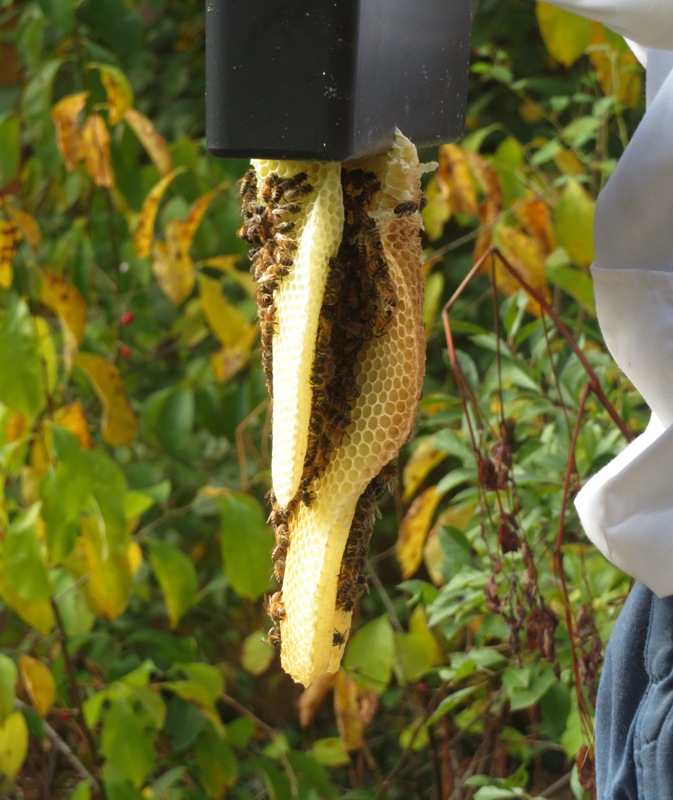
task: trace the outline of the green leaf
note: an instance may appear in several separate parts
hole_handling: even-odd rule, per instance
[[[344,666],[357,683],[380,694],[386,689],[391,679],[395,653],[395,645],[393,631],[387,616],[382,616],[375,619],[357,631],[350,641],[344,659]]]
[[[218,800],[225,796],[227,788],[235,783],[238,777],[238,769],[236,757],[230,745],[222,738],[215,733],[211,728],[207,727],[199,738],[195,748],[195,756],[201,780],[211,799]]]
[[[484,686],[482,685],[474,685],[458,690],[442,700],[435,712],[431,715],[427,722],[428,726],[432,725],[451,711],[478,692]]]
[[[233,589],[241,596],[253,600],[261,596],[269,585],[271,566],[270,554],[273,546],[273,537],[265,521],[265,515],[260,504],[251,496],[235,492],[226,495],[218,500],[221,518],[220,540],[222,556],[228,580]]]
[[[19,172],[20,165],[21,145],[21,129],[19,117],[14,116],[6,116],[0,122],[0,185],[9,183],[16,178]]]
[[[155,764],[154,731],[143,726],[139,718],[127,702],[120,701],[112,704],[105,716],[101,738],[101,750],[106,760],[118,774],[129,780],[136,788],[140,788]]]
[[[18,678],[18,671],[16,665],[9,657],[4,654],[0,653],[0,725],[3,725],[7,719],[14,711],[14,706],[16,698],[16,685]]]
[[[585,267],[590,265],[594,259],[593,228],[595,201],[589,196],[584,188],[575,179],[569,179],[553,215],[558,245],[564,247],[572,262],[577,265]]]
[[[70,800],[91,800],[91,782],[88,780],[79,782],[70,797]]]
[[[171,629],[175,628],[183,615],[190,608],[194,601],[198,587],[196,571],[192,562],[188,557],[173,545],[159,540],[150,540],[150,563],[160,585],[167,606]]]
[[[0,402],[30,418],[43,409],[45,402],[44,380],[39,355],[39,343],[36,337],[36,329],[25,302],[21,300],[10,305],[7,311],[0,315]]]
[[[241,656],[241,664],[245,671],[254,676],[258,676],[264,673],[269,667],[274,659],[274,651],[268,645],[261,630],[257,630],[248,636],[243,642]]]
[[[396,646],[395,671],[399,682],[403,684],[417,681],[437,664],[441,663],[441,652],[434,636],[427,626],[424,608],[418,605],[410,618],[410,633],[395,633]]]

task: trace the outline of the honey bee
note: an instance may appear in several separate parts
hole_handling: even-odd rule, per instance
[[[270,628],[267,635],[267,642],[277,649],[280,649],[281,645],[281,635],[280,626],[276,624],[271,628]]]
[[[286,253],[281,250],[278,250],[274,257],[276,264],[286,267],[290,267],[293,263],[293,259]]]
[[[304,183],[308,177],[306,172],[301,172],[294,176],[281,180],[273,188],[271,194],[271,198],[274,203],[276,203],[293,189]],[[307,184],[308,188],[308,192],[312,191],[312,187]]]
[[[292,201],[309,194],[313,191],[313,187],[308,182],[300,185],[294,186],[288,189],[284,192],[283,197],[285,200]]]
[[[284,577],[285,564],[286,564],[285,558],[277,558],[274,563],[274,576],[278,584],[282,585]]]
[[[402,202],[396,205],[394,209],[394,214],[398,216],[409,215],[418,211],[419,211],[419,203],[411,201],[405,201],[407,202]]]
[[[280,181],[280,177],[277,173],[273,172],[267,176],[262,185],[261,194],[263,200],[268,203],[272,201],[272,196],[274,188]]]
[[[274,623],[278,623],[278,621],[286,616],[285,607],[282,598],[282,591],[276,591],[268,600],[267,613]]]
[[[288,203],[279,205],[275,208],[271,210],[272,217],[281,217],[286,214],[294,215],[300,212],[300,206],[297,204]]]
[[[303,486],[303,480],[300,484],[297,494],[302,503],[306,506],[310,506],[311,502],[316,498],[315,492],[309,490],[307,486]]]
[[[342,632],[335,630],[333,634],[333,641],[332,639],[333,646],[337,646],[342,647],[345,645],[348,633],[348,631]]]
[[[277,244],[282,247],[289,251],[293,251],[297,249],[297,243],[292,239],[283,233],[277,231],[274,235],[274,238]]]

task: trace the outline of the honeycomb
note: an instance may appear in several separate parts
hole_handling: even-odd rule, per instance
[[[293,247],[287,247],[286,272],[263,297],[260,320],[273,308],[272,348],[266,360],[272,360],[273,426],[272,478],[275,496],[271,517],[277,543],[273,555],[275,575],[281,587],[269,600],[269,613],[274,623],[268,638],[281,648],[281,664],[294,680],[307,686],[323,674],[337,671],[350,630],[353,607],[364,582],[364,568],[379,495],[394,476],[396,456],[412,430],[424,375],[425,349],[422,317],[423,295],[420,176],[428,168],[419,164],[414,144],[398,133],[392,150],[386,155],[341,165],[255,162],[256,197],[259,206],[274,193],[279,196],[284,176],[295,176],[288,193],[303,185],[304,206],[291,208]],[[261,248],[252,256],[258,281],[278,260],[275,227],[252,225],[248,241],[260,240]]]
[[[307,445],[308,425],[311,408],[311,394],[305,390],[309,383],[313,361],[313,350],[329,261],[336,254],[341,240],[344,217],[339,165],[334,163],[292,162],[259,160],[253,162],[259,188],[273,174],[282,179],[306,173],[306,184],[312,189],[300,213],[284,215],[295,225],[286,236],[298,245],[292,256],[291,270],[275,292],[275,324],[272,347],[273,400],[272,415],[273,442],[272,447],[272,478],[275,495],[281,505],[287,506],[298,491]]]

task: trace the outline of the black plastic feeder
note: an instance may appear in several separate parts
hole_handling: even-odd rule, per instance
[[[208,151],[217,156],[344,161],[389,150],[396,126],[419,147],[457,138],[463,129],[472,0],[241,0],[206,0],[206,122]]]

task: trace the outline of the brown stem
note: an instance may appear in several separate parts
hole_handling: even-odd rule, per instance
[[[102,784],[95,743],[92,732],[87,723],[72,661],[68,649],[67,636],[62,618],[56,602],[52,598],[51,607],[56,623],[60,643],[62,650],[71,699],[78,712],[79,722],[90,752],[94,772],[96,776],[95,788],[104,800],[105,794]]]

